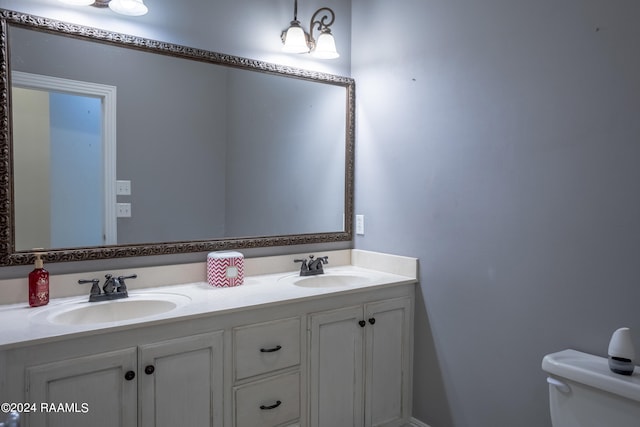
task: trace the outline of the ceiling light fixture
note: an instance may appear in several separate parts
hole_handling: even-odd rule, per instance
[[[131,16],[140,16],[144,15],[148,12],[148,8],[144,5],[143,0],[59,0],[60,2],[71,5],[80,6],[91,6],[101,8],[109,7],[113,11],[119,14]]]
[[[310,22],[310,32],[308,33],[304,30],[297,18],[297,0],[294,0],[294,17],[290,24],[289,28],[281,33],[281,37],[283,45],[282,51],[289,53],[309,53],[313,56],[323,59],[331,59],[338,58],[339,55],[336,49],[335,40],[331,32],[330,27],[335,21],[335,14],[332,9],[325,7],[318,9],[312,16]],[[317,40],[314,39],[314,28],[321,32],[320,33]]]

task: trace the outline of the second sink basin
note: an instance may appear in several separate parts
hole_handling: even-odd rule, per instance
[[[296,286],[311,288],[338,288],[365,284],[370,283],[372,279],[366,275],[356,274],[358,273],[336,272],[326,272],[326,273],[314,276],[289,276],[282,278]]]
[[[140,294],[117,300],[94,303],[88,303],[70,304],[66,306],[53,307],[47,317],[48,322],[56,324],[77,325],[116,322],[147,317],[169,312],[191,301],[189,297],[177,294],[159,294]]]

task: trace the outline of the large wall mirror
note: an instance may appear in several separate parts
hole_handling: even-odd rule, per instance
[[[34,248],[44,248],[47,261],[69,261],[351,240],[352,226],[355,87],[352,78],[302,70],[95,29],[0,9],[1,28],[0,65],[0,204],[1,266],[31,263]]]

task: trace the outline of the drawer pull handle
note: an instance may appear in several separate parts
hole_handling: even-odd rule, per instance
[[[154,373],[155,369],[156,368],[152,365],[147,365],[144,370],[145,374],[150,375]]]
[[[282,347],[281,345],[277,345],[276,347],[266,349],[261,347],[260,352],[265,353],[269,353],[278,351],[283,348]]]
[[[360,327],[365,327],[366,323],[364,320],[360,320],[358,323]]]
[[[276,408],[280,406],[282,403],[279,399],[275,404],[267,406],[263,405],[260,406],[260,409],[263,410],[271,410]]]
[[[376,321],[376,319],[375,318],[372,318],[368,319],[368,320],[371,325],[374,325]]]
[[[133,371],[127,371],[125,374],[124,378],[128,381],[130,381],[134,379],[135,377],[135,372]]]

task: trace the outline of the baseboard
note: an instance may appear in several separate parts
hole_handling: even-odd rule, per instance
[[[415,418],[411,418],[409,422],[406,427],[430,427],[430,426]]]

